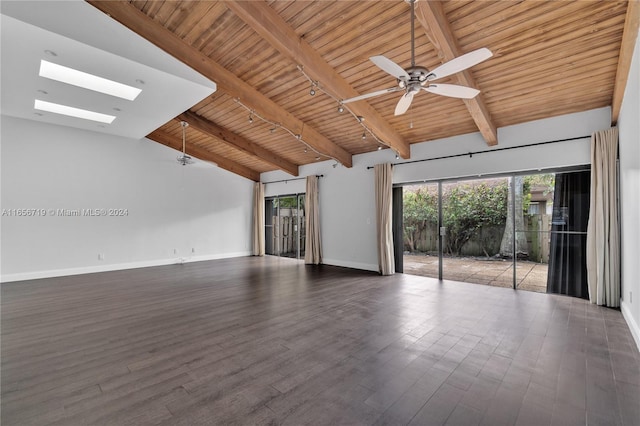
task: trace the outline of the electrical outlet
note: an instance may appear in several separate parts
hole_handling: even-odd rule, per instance
[[[191,251],[191,253],[195,253],[195,248],[192,248]]]
[[[100,253],[98,255],[98,260],[102,261],[103,259],[104,261],[104,254]]]
[[[633,303],[632,296],[632,291],[630,291],[629,294],[629,303]]]
[[[178,252],[177,248],[174,248],[173,251],[174,254],[177,254]]]

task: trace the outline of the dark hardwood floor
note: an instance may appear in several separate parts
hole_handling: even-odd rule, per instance
[[[399,274],[389,277],[336,267],[312,267],[293,260],[269,257],[234,259],[1,284],[1,425],[123,425],[302,424],[529,425],[570,425],[595,424],[640,425],[640,356],[620,312],[594,306],[583,300],[472,284],[457,283]]]

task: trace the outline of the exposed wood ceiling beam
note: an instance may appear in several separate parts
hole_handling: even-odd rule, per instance
[[[218,167],[239,175],[256,182],[260,180],[260,173],[247,167],[221,156],[189,143],[185,143],[185,149],[186,153],[191,156],[198,159],[211,162],[216,163]],[[164,145],[182,152],[182,142],[177,138],[161,130],[156,130],[148,135],[147,138]]]
[[[216,82],[218,88],[234,98],[238,98],[241,102],[257,112],[263,117],[278,123],[301,136],[302,140],[319,152],[338,161],[346,167],[352,167],[352,158],[351,154],[287,111],[198,50],[127,2],[119,1],[104,1],[86,0],[92,5],[187,65]]]
[[[630,0],[627,4],[627,9],[617,68],[613,95],[612,100],[612,127],[617,124],[630,69],[640,24],[640,2],[636,0]]]
[[[296,64],[303,66],[304,70],[313,80],[321,83],[321,88],[337,99],[345,99],[361,95],[347,81],[338,74],[310,44],[296,34],[295,30],[272,8],[265,1],[227,1],[225,5],[282,54],[288,57]],[[401,156],[406,159],[410,157],[410,151],[409,144],[386,121],[382,116],[365,101],[361,101],[348,105],[355,114],[366,118],[366,123],[375,133]]]
[[[421,1],[415,3],[416,18],[424,29],[427,36],[438,52],[443,62],[449,61],[462,54],[452,30],[444,12],[440,1]],[[481,93],[474,98],[464,101],[471,115],[488,146],[497,145],[497,131]],[[466,70],[456,74],[460,84],[467,86],[479,88],[470,70]]]
[[[298,176],[299,170],[297,165],[285,159],[269,150],[257,145],[241,136],[219,126],[213,122],[190,111],[187,111],[176,118],[188,123],[193,128],[225,144],[270,164],[294,176]]]

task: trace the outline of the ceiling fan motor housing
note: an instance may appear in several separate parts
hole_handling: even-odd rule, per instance
[[[410,78],[407,80],[402,77],[397,79],[399,87],[403,89],[408,86],[412,86],[417,85],[424,86],[427,82],[435,77],[428,69],[423,67],[417,66],[412,66],[414,67],[407,68],[406,71]]]

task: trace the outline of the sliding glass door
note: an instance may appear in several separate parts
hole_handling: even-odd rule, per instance
[[[305,194],[295,194],[270,198],[265,199],[265,250],[266,254],[292,258],[304,258],[305,230]]]
[[[589,205],[589,170],[580,170],[485,178],[443,181],[403,187],[402,201],[403,245],[402,268],[406,273],[448,280],[522,289],[539,292],[551,292],[587,298],[585,253],[586,227]]]

